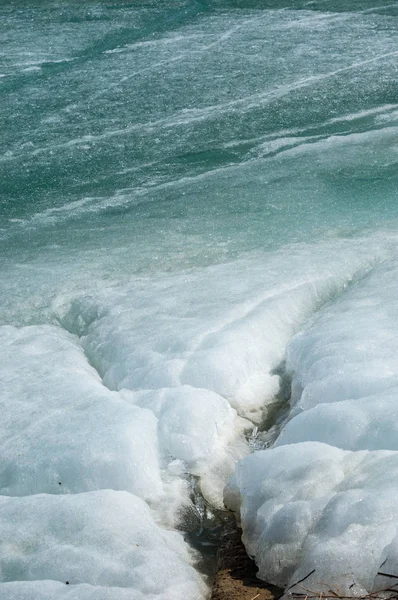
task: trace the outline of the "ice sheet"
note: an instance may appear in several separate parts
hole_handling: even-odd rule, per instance
[[[311,590],[326,592],[335,585],[347,595],[360,595],[391,585],[391,579],[377,575],[380,571],[396,575],[397,549],[396,475],[398,463],[397,418],[398,414],[397,355],[397,264],[395,259],[378,266],[366,277],[352,286],[338,301],[320,311],[288,346],[286,369],[292,378],[291,413],[272,449],[256,453],[241,462],[226,494],[227,503],[240,513],[248,552],[255,557],[261,578],[289,587],[312,572],[304,585]],[[289,591],[300,591],[298,586]]]

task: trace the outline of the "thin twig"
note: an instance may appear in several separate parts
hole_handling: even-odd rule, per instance
[[[315,571],[317,569],[314,569],[303,578],[289,587],[290,588],[287,588],[286,592],[288,591],[297,585],[301,583],[311,576]]]
[[[385,576],[391,578],[398,579],[398,576],[396,575],[391,574],[378,571],[377,575]]]

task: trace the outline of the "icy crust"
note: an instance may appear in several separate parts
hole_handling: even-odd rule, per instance
[[[393,573],[398,551],[396,485],[398,470],[398,456],[397,452],[381,451],[369,452],[365,451],[351,452],[316,442],[304,442],[258,452],[248,457],[238,465],[235,475],[226,490],[226,502],[232,508],[240,511],[246,549],[255,558],[261,578],[299,593],[304,590],[294,584],[312,573],[303,584],[309,590],[328,592],[335,585],[341,594],[362,595],[374,589],[390,586],[392,581],[377,575],[380,570]]]
[[[0,431],[0,451],[2,458],[0,481],[0,576],[3,582],[17,580],[14,584],[0,583],[0,597],[21,598],[34,590],[25,580],[54,580],[77,587],[75,591],[61,590],[55,582],[45,584],[38,597],[92,598],[141,598],[145,596],[160,598],[202,598],[208,588],[193,566],[197,559],[179,533],[160,528],[174,523],[181,509],[190,506],[189,487],[185,472],[174,473],[166,467],[173,459],[164,455],[158,437],[158,420],[150,409],[135,405],[104,387],[95,369],[89,365],[76,336],[50,325],[19,328],[7,326],[1,328],[0,366],[2,427]],[[230,426],[235,413],[226,402]],[[209,435],[207,451],[211,451],[213,441]],[[121,587],[129,588],[129,594],[119,591]],[[89,586],[106,586],[106,591]],[[218,415],[221,430],[223,414]]]
[[[149,501],[154,501],[162,495],[163,489],[160,471],[156,420],[151,412],[128,404],[103,386],[95,370],[88,364],[83,352],[72,335],[53,326],[19,328],[1,327],[2,343],[0,350],[0,375],[3,392],[0,400],[4,426],[0,428],[0,444],[3,468],[0,473],[0,494],[18,496],[41,493],[75,493],[104,488],[127,491]]]
[[[112,589],[134,586],[133,600],[143,594],[177,598],[205,595],[206,587],[192,567],[194,559],[179,533],[170,538],[163,528],[174,528],[192,510],[190,478],[195,475],[206,499],[214,506],[222,506],[222,491],[238,460],[250,451],[244,435],[274,402],[281,381],[275,371],[283,357],[288,342],[313,312],[365,275],[389,250],[389,237],[334,242],[335,255],[331,255],[329,245],[298,246],[192,272],[148,278],[128,278],[118,285],[76,295],[76,285],[67,293],[58,288],[50,308],[53,324],[0,328],[0,357],[1,405],[4,426],[0,430],[0,492],[5,512],[30,515],[36,546],[22,541],[13,555],[8,546],[0,555],[0,572],[7,594],[23,597],[25,580],[54,580],[43,585],[43,593],[58,593],[57,585],[65,585],[59,596],[73,594],[63,580],[81,588],[81,598],[91,598],[97,588],[107,585],[110,599],[117,595]],[[152,578],[157,563],[164,580],[158,591],[132,581],[137,567],[123,565],[114,574],[113,557],[120,558],[116,546],[129,556],[123,531],[99,513],[103,503],[109,519],[117,518],[120,498],[135,510],[131,525],[134,531],[148,530],[140,507],[144,501],[154,535],[148,535],[148,553],[140,542],[132,548],[141,571]],[[98,532],[94,535],[94,525],[69,525],[64,510],[76,520],[90,512]],[[184,551],[174,552],[156,538],[164,535]],[[75,565],[68,552],[77,557],[76,573],[65,574],[60,564]],[[4,532],[4,544],[10,543],[10,533]],[[12,523],[12,516],[6,516],[3,524]],[[59,547],[60,559],[50,550]],[[104,526],[107,540],[100,535]],[[169,556],[175,568],[169,568]]]
[[[223,481],[233,469],[236,458],[247,451],[245,443],[240,455],[228,450],[228,441],[242,433],[236,413],[227,401],[213,393],[184,386],[172,394],[167,390],[139,394],[114,392],[106,388],[95,370],[88,362],[77,337],[53,325],[18,328],[7,326],[1,328],[0,366],[2,426],[0,430],[0,451],[2,458],[0,481],[0,576],[3,582],[17,580],[13,583],[0,583],[0,598],[31,598],[36,586],[40,597],[120,599],[204,597],[208,588],[193,566],[197,559],[190,551],[181,534],[161,529],[154,519],[163,526],[173,526],[182,508],[190,508],[190,489],[186,474],[191,472],[208,479],[209,495],[222,494]],[[23,581],[54,580],[40,585]],[[97,586],[106,586],[106,592]]]
[[[192,597],[196,600],[202,600],[206,587],[190,563],[192,559],[180,534],[160,529],[155,523],[146,502],[126,492],[103,490],[94,492],[59,496],[49,495],[38,495],[20,498],[0,497],[0,570],[1,576],[0,593],[1,599],[44,598],[114,599],[121,598],[140,600],[145,597],[161,599]]]
[[[291,416],[272,449],[256,453],[240,462],[233,479],[226,490],[225,499],[229,506],[240,513],[247,550],[255,558],[261,578],[289,588],[304,577],[306,589],[327,592],[334,584],[342,594],[359,595],[390,586],[391,579],[378,575],[380,571],[396,575],[398,562],[397,505],[398,441],[398,372],[397,368],[398,310],[396,302],[398,266],[395,260],[375,268],[366,278],[355,284],[337,301],[314,317],[306,330],[296,335],[288,347],[287,368],[293,378]],[[289,591],[303,592],[299,585]]]
[[[85,295],[55,308],[63,327],[79,335],[86,353],[101,375],[105,385],[111,389],[141,390],[178,387],[184,385],[210,391],[226,399],[239,415],[257,424],[262,421],[280,388],[280,380],[276,371],[284,357],[288,342],[312,314],[324,303],[340,294],[351,281],[363,277],[375,263],[389,254],[394,235],[376,236],[369,239],[357,238],[354,242],[341,239],[333,242],[334,254],[329,243],[309,245],[299,244],[287,246],[275,252],[251,254],[248,258],[182,274],[146,279],[138,279],[98,301]]]
[[[236,461],[249,452],[242,432],[266,419],[277,400],[281,381],[276,371],[285,354],[286,346],[293,335],[322,304],[342,293],[348,284],[364,275],[384,256],[390,253],[395,236],[356,238],[355,243],[342,239],[334,242],[335,255],[331,255],[329,244],[308,245],[295,243],[276,252],[250,254],[248,258],[199,270],[153,278],[135,278],[96,296],[60,297],[53,303],[53,311],[63,328],[76,335],[90,362],[101,376],[104,386],[119,392],[124,401],[150,410],[157,418],[157,440],[162,458],[162,468],[176,475],[187,472],[198,477],[201,492],[214,507],[223,508],[223,488],[232,474]]]
[[[39,600],[144,600],[148,598],[151,600],[169,600],[169,594],[165,591],[159,595],[141,593],[141,591],[136,589],[115,587],[106,587],[92,586],[88,584],[77,584],[72,586],[62,583],[48,580],[23,582],[19,581],[4,583],[0,583],[0,591],[2,600],[31,600],[36,597]],[[185,594],[183,588],[181,593]]]
[[[137,405],[151,410],[158,420],[158,440],[167,462],[167,472],[180,476],[187,472],[199,478],[199,486],[204,497],[212,506],[223,509],[222,499],[224,487],[235,467],[236,461],[249,453],[244,434],[245,430],[250,429],[250,423],[240,418],[225,399],[205,389],[194,388],[185,385],[173,389],[166,388],[155,391],[138,392],[133,396]],[[125,390],[121,395],[128,399],[129,395]]]
[[[397,365],[398,345],[398,316],[397,293],[398,267],[396,261],[391,261],[377,268],[358,285],[354,286],[335,304],[320,314],[309,329],[297,335],[288,347],[287,360],[287,369],[294,374],[291,403],[293,419],[287,424],[278,441],[284,444],[307,440],[323,441],[348,450],[368,449],[372,450],[383,449],[398,450],[397,424],[398,408],[398,370]]]
[[[100,489],[125,490],[149,502],[161,521],[169,525],[178,520],[181,509],[190,505],[188,473],[200,477],[204,488],[215,504],[220,503],[224,483],[233,471],[236,460],[248,452],[242,431],[248,426],[225,399],[209,391],[182,386],[174,390],[165,389],[136,393],[126,390],[122,392],[111,391],[103,385],[97,371],[89,364],[76,336],[52,325],[18,328],[7,326],[0,328],[3,343],[0,349],[0,380],[4,391],[0,400],[4,426],[0,430],[0,447],[3,468],[0,473],[0,494],[18,496],[41,493],[77,493]]]

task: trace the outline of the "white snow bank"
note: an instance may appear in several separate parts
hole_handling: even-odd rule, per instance
[[[68,598],[87,599],[91,598],[140,600],[144,597],[162,599],[191,597],[197,600],[202,600],[206,587],[192,565],[193,559],[179,533],[162,530],[155,523],[145,502],[127,492],[103,491],[57,496],[43,494],[21,498],[0,497],[0,572],[1,576],[0,593],[1,598]],[[98,588],[90,586],[105,586],[106,590]],[[127,593],[121,588],[129,588]]]
[[[66,328],[79,334],[86,352],[110,389],[120,390],[124,388],[135,390],[170,388],[186,385],[211,391],[227,399],[240,415],[256,423],[261,421],[279,390],[280,380],[275,371],[284,357],[287,344],[309,317],[324,303],[341,293],[351,281],[361,277],[391,251],[390,243],[395,243],[395,235],[387,234],[353,240],[342,239],[315,245],[295,244],[271,253],[257,253],[236,261],[176,275],[160,276],[151,280],[135,278],[97,301],[88,296],[61,301],[53,308]]]
[[[377,268],[364,280],[350,289],[340,300],[316,317],[311,327],[296,336],[288,348],[287,369],[293,374],[292,405],[292,418],[284,428],[276,444],[283,444],[308,440],[323,441],[341,448],[353,450],[364,449],[387,449],[398,450],[398,364],[398,311],[397,298],[398,265],[396,261],[391,261]]]
[[[102,385],[97,373],[88,363],[74,336],[53,326],[33,326],[20,329],[9,327],[0,328],[2,343],[0,350],[0,383],[3,391],[0,400],[2,423],[0,430],[0,451],[2,458],[2,468],[0,472],[0,493],[4,495],[24,495],[40,493],[75,493],[104,488],[129,491],[148,501],[156,501],[165,493],[161,479],[157,441],[157,421],[150,411],[129,405]]]
[[[169,388],[139,392],[133,395],[124,390],[121,397],[130,398],[140,406],[150,409],[158,419],[158,439],[165,456],[177,459],[169,463],[168,470],[176,473],[185,471],[200,478],[200,489],[207,501],[217,508],[223,508],[222,498],[224,486],[233,472],[237,460],[248,454],[248,449],[244,436],[244,431],[250,428],[250,423],[237,416],[236,412],[224,398],[210,391],[189,386],[180,386],[176,388]]]
[[[89,365],[76,337],[51,324],[20,328],[1,326],[0,369],[1,398],[0,454],[2,458],[0,476],[0,576],[2,582],[16,580],[11,584],[0,583],[0,598],[46,597],[85,598],[165,598],[203,597],[208,588],[193,566],[194,558],[180,534],[160,529],[159,524],[174,524],[182,508],[190,506],[189,484],[184,473],[167,470],[167,463],[172,462],[159,445],[158,420],[152,411],[126,401],[121,395],[104,387],[95,369]],[[50,581],[36,588],[23,580],[59,580],[63,586]],[[224,399],[230,424],[237,414]],[[207,414],[207,426],[211,428],[213,415]],[[67,580],[75,590],[64,589]],[[208,437],[209,451],[215,441]],[[119,591],[121,587],[129,588],[129,594]],[[189,430],[185,439],[190,443]]]
[[[391,261],[374,269],[367,277],[353,285],[339,300],[321,311],[304,332],[299,333],[288,346],[287,367],[293,378],[291,416],[272,449],[256,453],[241,462],[226,492],[226,503],[240,513],[247,550],[256,560],[261,578],[288,587],[316,570],[303,584],[308,589],[326,592],[334,585],[344,594],[359,595],[390,585],[395,582],[377,575],[380,570],[397,575],[398,553],[397,523],[398,425],[398,312],[397,299],[398,263]]]
[[[271,253],[258,253],[241,260],[196,271],[145,278],[127,277],[117,285],[81,288],[83,293],[76,295],[76,285],[51,291],[52,305],[46,308],[45,318],[51,310],[54,324],[0,328],[0,375],[3,422],[0,431],[0,451],[4,467],[0,471],[0,494],[16,502],[21,496],[32,499],[43,492],[59,500],[79,495],[83,512],[85,499],[97,490],[125,491],[146,501],[158,526],[172,527],[190,505],[189,474],[198,477],[203,494],[215,506],[221,506],[223,486],[233,472],[236,461],[249,451],[242,431],[251,425],[243,416],[255,422],[263,418],[279,390],[279,377],[274,372],[285,355],[286,345],[311,314],[363,276],[389,252],[392,239],[385,235],[367,239],[341,240],[330,242],[312,246],[296,245]],[[95,575],[74,581],[77,586],[90,585],[116,587],[125,586],[104,573],[102,581]],[[76,528],[76,553],[84,560],[91,554]],[[174,567],[184,572],[192,562],[186,547]],[[24,583],[4,583],[8,593],[23,594]],[[32,578],[64,580],[46,568]],[[142,554],[140,564],[147,573],[152,569],[148,554]],[[152,537],[154,555],[162,565],[162,549]],[[173,570],[163,592],[169,594],[174,585]],[[85,586],[82,597],[90,598],[93,589]],[[23,579],[17,568],[8,579]],[[34,296],[32,312],[35,319],[38,296]],[[113,495],[107,504],[111,515],[119,508],[111,508]],[[45,583],[50,595],[57,583]],[[102,553],[101,539],[96,541],[98,553]],[[116,529],[112,543],[119,543]],[[191,583],[203,592],[203,584]],[[45,529],[38,537],[46,541]],[[76,504],[76,514],[80,514],[80,504]],[[37,514],[38,527],[43,516]],[[32,553],[32,570],[36,559]]]
[[[91,586],[87,584],[69,585],[60,582],[40,580],[36,581],[23,582],[19,581],[3,583],[0,583],[0,591],[2,600],[111,600],[139,600],[160,598],[165,600],[169,598],[163,594],[162,596],[144,595],[138,590],[131,590],[130,588],[106,587]]]
[[[3,467],[0,472],[0,493],[4,495],[24,495],[42,493],[76,493],[99,489],[126,490],[148,501],[157,512],[158,517],[169,524],[178,519],[181,508],[190,504],[187,473],[199,476],[204,493],[216,506],[221,504],[223,486],[233,471],[236,460],[247,454],[248,449],[243,436],[243,429],[249,426],[223,398],[214,393],[185,386],[176,388],[134,393],[126,390],[120,393],[108,390],[102,383],[95,369],[90,366],[76,336],[50,324],[19,329],[7,326],[0,328],[2,343],[0,350],[0,383],[4,391],[0,398],[4,424],[0,429],[0,449]]]
[[[243,539],[249,555],[254,556],[259,569],[259,577],[288,588],[315,570],[303,585],[308,589],[326,592],[336,585],[342,594],[359,595],[392,582],[376,575],[387,558],[382,570],[396,574],[398,539],[396,525],[398,518],[398,505],[396,501],[398,466],[398,453],[385,451],[367,452],[348,452],[322,443],[306,442],[257,452],[239,463],[234,477],[226,490],[226,501],[230,507],[240,512],[244,534]],[[299,586],[294,591],[303,592]]]

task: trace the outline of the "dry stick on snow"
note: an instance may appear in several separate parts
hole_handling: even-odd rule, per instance
[[[338,593],[332,589],[328,591],[326,595],[323,591],[319,593],[304,587],[297,582],[296,585],[306,593],[292,592],[292,596],[301,600],[303,597],[304,600],[313,599],[321,600],[323,596],[331,596],[337,600],[386,600],[385,596],[379,594],[385,594],[389,592],[393,595],[388,596],[388,600],[398,600],[398,592],[394,586],[398,584],[385,588],[380,589],[361,597],[344,595],[340,592]],[[377,575],[380,575],[393,578],[398,580],[398,576],[391,574],[382,572],[378,572]]]
[[[300,584],[310,577],[315,571],[314,569],[300,580],[293,584],[285,590],[284,594],[293,588],[297,586],[302,589],[304,593],[296,592],[291,592],[291,595],[299,600],[310,600],[315,599],[320,600],[325,599],[329,596],[336,600],[386,600],[385,596],[380,596],[380,594],[385,594],[389,591],[392,595],[388,597],[388,600],[398,600],[398,591],[394,588],[398,583],[392,586],[374,591],[361,597],[344,595],[337,589],[337,591],[330,589],[326,594],[323,592],[316,592],[301,585]],[[398,575],[395,575],[379,571],[377,575],[393,578],[398,580]],[[386,563],[387,559],[379,566],[381,567]],[[274,600],[280,600],[281,596]],[[354,583],[350,588],[353,587]]]
[[[285,593],[290,590],[297,585],[298,585],[307,579],[314,573],[316,569],[314,569],[309,573],[305,576],[305,577],[293,584],[288,588],[285,591]]]
[[[302,589],[307,593],[292,592],[292,596],[295,598],[307,600],[314,599],[321,600],[323,595],[324,600],[330,595],[337,600],[386,600],[386,596],[380,595],[389,592],[393,595],[388,596],[388,600],[398,600],[398,591],[393,587],[389,587],[374,591],[361,597],[337,594],[334,590],[329,590],[326,594],[323,592],[318,592],[299,586]],[[393,577],[398,579],[397,575]]]

